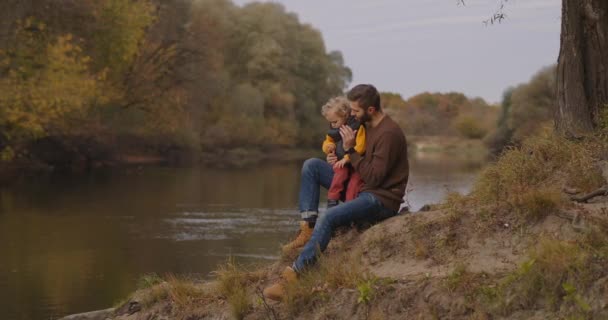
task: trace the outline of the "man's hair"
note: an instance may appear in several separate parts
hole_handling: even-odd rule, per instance
[[[358,103],[361,108],[365,109],[371,106],[377,110],[381,110],[381,105],[380,94],[374,86],[370,84],[359,84],[350,90],[347,95],[348,100]]]
[[[348,101],[344,96],[339,96],[330,99],[326,104],[322,106],[321,111],[322,115],[325,116],[330,112],[336,112],[337,115],[341,117],[347,117],[350,113],[350,106]]]

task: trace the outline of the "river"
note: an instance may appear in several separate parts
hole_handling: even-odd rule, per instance
[[[186,275],[210,277],[210,273],[230,256],[242,263],[264,263],[278,258],[280,243],[286,242],[296,231],[298,218],[297,195],[301,162],[269,164],[247,169],[171,168],[152,167],[102,171],[87,175],[65,176],[48,176],[28,179],[0,189],[0,312],[3,319],[55,319],[64,315],[110,307],[135,289],[139,277],[146,273]],[[407,202],[414,211],[427,203],[439,202],[448,191],[467,193],[483,162],[445,156],[412,158]]]

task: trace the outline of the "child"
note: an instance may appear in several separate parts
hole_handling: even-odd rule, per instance
[[[350,106],[348,100],[344,97],[337,97],[329,100],[322,108],[322,114],[330,124],[330,128],[321,149],[327,154],[335,153],[339,160],[333,165],[334,176],[328,192],[328,209],[338,204],[340,199],[344,199],[348,201],[356,198],[363,184],[361,177],[353,168],[350,164],[350,156],[346,154],[342,144],[339,129],[342,125],[347,125],[356,130],[356,144],[354,148],[357,153],[362,154],[365,152],[365,127],[356,120],[356,118],[350,115]]]

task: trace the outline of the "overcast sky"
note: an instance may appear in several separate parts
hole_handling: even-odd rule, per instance
[[[555,63],[558,57],[561,7],[561,0],[509,0],[505,11],[509,17],[502,24],[486,27],[481,23],[494,12],[497,6],[497,0],[468,0],[465,7],[458,5],[456,0],[273,0],[284,5],[288,11],[296,13],[302,22],[311,24],[322,32],[327,49],[342,51],[347,65],[353,70],[353,85],[359,83],[372,83],[380,90],[400,93],[406,98],[424,91],[437,92],[460,91],[471,97],[479,96],[490,102],[499,102],[503,91],[509,86],[528,81],[532,75],[542,67]],[[233,0],[240,5],[252,1],[244,0]]]

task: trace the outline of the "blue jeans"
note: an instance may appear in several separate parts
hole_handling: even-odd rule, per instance
[[[311,238],[304,247],[303,250],[293,265],[294,270],[299,273],[303,271],[306,267],[313,265],[316,261],[318,254],[326,249],[332,236],[332,232],[337,228],[343,226],[348,226],[354,222],[369,222],[374,223],[396,215],[395,211],[385,208],[382,204],[373,194],[367,192],[363,192],[355,199],[341,204],[330,209],[323,215],[319,217],[315,225]]]
[[[331,165],[325,161],[317,158],[313,158],[305,161],[302,167],[301,180],[299,196],[299,208],[303,219],[309,217],[309,215],[318,213],[320,193],[320,188],[321,186],[327,189],[330,187],[334,173]]]

